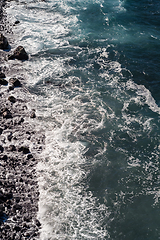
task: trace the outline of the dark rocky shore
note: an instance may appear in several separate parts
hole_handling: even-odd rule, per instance
[[[36,115],[35,110],[29,109],[28,106],[30,95],[24,86],[25,79],[19,79],[13,70],[14,78],[7,75],[12,73],[12,68],[8,69],[5,65],[8,61],[19,61],[28,60],[28,55],[22,46],[17,46],[16,50],[11,53],[10,54],[8,41],[5,35],[5,31],[1,31],[0,36],[0,60],[1,64],[0,71],[0,137],[0,239],[10,240],[13,239],[39,239],[39,235],[40,223],[37,218],[39,194],[36,172],[35,168],[38,160],[36,152],[37,153],[41,151],[43,147],[44,135],[40,132],[36,132],[35,128],[36,124]],[[2,23],[2,19],[4,2],[1,1],[0,10],[0,20]]]

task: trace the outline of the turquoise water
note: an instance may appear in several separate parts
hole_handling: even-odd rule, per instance
[[[160,210],[159,206],[160,188],[160,174],[159,161],[160,145],[159,141],[160,125],[160,97],[159,93],[160,81],[159,55],[160,45],[160,1],[153,0],[143,1],[123,0],[53,1],[21,1],[8,3],[7,11],[10,21],[20,20],[20,24],[13,29],[16,40],[15,45],[22,44],[30,55],[30,60],[24,63],[28,88],[36,100],[33,105],[37,110],[37,128],[45,130],[46,144],[37,168],[39,176],[40,195],[39,210],[38,216],[42,224],[41,239],[80,239],[145,240],[155,240],[160,239]]]

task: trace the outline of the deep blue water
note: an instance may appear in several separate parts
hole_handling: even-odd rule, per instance
[[[33,105],[37,110],[37,128],[43,128],[46,135],[46,147],[42,154],[42,159],[37,168],[39,175],[40,193],[39,218],[42,223],[41,239],[85,239],[138,240],[155,240],[160,239],[160,166],[159,162],[160,144],[159,138],[160,130],[160,97],[159,93],[160,85],[160,2],[155,0],[142,1],[122,0],[53,1],[23,1],[8,3],[7,13],[10,21],[20,20],[20,25],[13,29],[17,44],[24,45],[30,55],[30,60],[24,63],[27,81],[26,85],[36,100]]]

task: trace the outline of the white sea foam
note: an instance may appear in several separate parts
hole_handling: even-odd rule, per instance
[[[62,139],[63,134],[54,130],[49,132],[46,137],[47,145],[46,152],[43,152],[46,156],[44,164],[40,163],[38,167],[39,168],[40,182],[41,197],[40,198],[40,208],[39,217],[44,227],[42,230],[41,239],[93,239],[97,238],[102,239],[108,234],[105,229],[99,229],[99,223],[103,220],[103,216],[109,216],[109,213],[104,205],[98,205],[96,198],[93,197],[91,192],[84,192],[83,185],[81,184],[87,173],[80,166],[85,164],[85,159],[81,156],[83,152],[84,146],[78,142],[72,144],[63,140]],[[50,230],[48,233],[48,226]]]
[[[148,89],[142,85],[138,85],[132,81],[132,74],[127,69],[123,69],[119,62],[109,60],[109,50],[110,46],[93,48],[89,47],[84,48],[79,46],[79,41],[84,40],[83,31],[78,31],[78,17],[74,12],[76,4],[84,10],[91,1],[87,0],[85,4],[80,1],[49,1],[45,2],[35,1],[21,1],[15,5],[11,2],[7,12],[13,23],[17,18],[21,23],[15,29],[17,36],[14,46],[23,45],[30,54],[30,61],[23,62],[23,67],[26,71],[27,86],[37,95],[36,100],[33,105],[37,110],[37,129],[44,129],[46,139],[45,148],[41,155],[42,159],[37,166],[37,170],[39,178],[40,196],[38,216],[42,224],[41,235],[41,240],[66,239],[109,239],[108,227],[110,219],[110,210],[107,206],[107,201],[104,196],[104,204],[100,203],[98,198],[88,188],[86,181],[91,169],[96,165],[97,161],[109,148],[114,142],[117,131],[127,132],[133,143],[137,141],[137,135],[129,124],[138,123],[142,128],[140,134],[152,130],[151,119],[142,114],[139,116],[136,112],[142,113],[143,109],[159,114],[160,110]],[[124,43],[133,40],[131,34],[124,35],[127,30],[122,25],[118,25],[105,35]],[[107,139],[90,158],[84,157],[89,148],[89,143],[95,144],[99,141],[93,133],[100,130],[107,135]],[[139,158],[131,155],[125,148],[117,146],[116,150],[128,157],[128,168],[134,168],[139,167],[141,162]],[[87,60],[83,66],[83,58],[86,52],[90,55],[97,55],[95,62],[99,65],[100,73],[95,77],[90,71],[94,66],[93,62]],[[121,1],[108,1],[116,14],[125,10]],[[99,4],[103,13],[104,1],[95,0],[94,3]],[[104,17],[109,25],[112,16],[104,13]],[[68,64],[70,60],[77,61],[80,67]],[[129,79],[123,78],[123,70],[127,72]],[[100,93],[97,86],[101,87],[105,92]],[[70,41],[72,33],[74,38],[73,45]],[[160,192],[156,192],[156,202]],[[121,192],[122,199],[125,193]],[[107,40],[101,39],[101,43]],[[119,203],[115,201],[115,205]]]

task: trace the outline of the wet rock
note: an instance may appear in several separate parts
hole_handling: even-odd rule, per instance
[[[22,116],[18,122],[19,125],[24,122],[24,118]]]
[[[15,197],[16,204],[17,203],[21,202],[20,201],[20,197]],[[21,179],[20,178],[20,180],[21,180]]]
[[[15,50],[12,56],[11,54],[8,58],[10,60],[16,59],[21,60],[28,60],[28,55],[25,50],[23,46],[18,46]]]
[[[6,108],[2,108],[0,111],[1,116],[3,113],[4,112],[9,110]]]
[[[7,137],[8,140],[11,141],[13,136],[12,137],[12,133],[10,133]]]
[[[24,118],[22,117],[17,117],[15,118],[14,119],[14,126],[19,125],[24,122]]]
[[[30,118],[36,118],[35,109],[32,109],[31,111]]]
[[[10,151],[16,151],[16,147],[14,145],[10,145],[9,148]]]
[[[38,219],[35,219],[35,223],[39,228],[41,225],[41,224]]]
[[[4,73],[0,72],[0,78],[5,78],[6,77]]]
[[[30,153],[29,147],[23,146],[18,149],[19,152],[24,152],[22,153],[26,154]]]
[[[16,231],[17,232],[21,231],[21,227],[17,225],[14,227],[15,232]]]
[[[27,155],[27,160],[34,158],[33,157],[33,155],[31,153]]]
[[[5,209],[3,204],[0,204],[0,218],[3,214],[3,212]]]
[[[28,214],[24,214],[23,220],[26,222],[30,222],[32,219]]]
[[[2,153],[4,150],[3,146],[0,145],[0,152]]]
[[[0,128],[0,136],[2,134],[3,130],[4,129]]]
[[[16,25],[20,23],[19,19],[18,21],[17,19],[14,24]]]
[[[14,203],[13,208],[14,213],[16,210],[21,210],[22,208],[23,207],[19,204],[15,204]]]
[[[4,203],[7,199],[3,193],[1,191],[0,193],[0,203]]]
[[[7,199],[12,199],[13,197],[13,196],[12,192],[8,192],[10,193],[6,193],[5,195]]]
[[[7,155],[2,155],[4,156],[0,156],[0,160],[7,161],[8,158]]]
[[[10,229],[10,226],[9,225],[5,225],[5,229],[8,229],[6,230]]]
[[[10,91],[14,90],[14,86],[12,85],[10,86],[9,87],[9,91]]]
[[[32,112],[30,116],[30,118],[36,118],[36,116],[35,112]]]
[[[0,85],[8,85],[8,83],[5,79],[1,78],[0,79]]]
[[[34,158],[31,152],[33,141],[35,142],[35,149],[38,149],[37,144],[38,146],[39,135],[36,130],[34,132],[35,121],[28,121],[28,117],[35,118],[35,110],[29,110],[26,106],[28,92],[23,91],[23,83],[18,75],[14,75],[10,80],[6,79],[9,82],[7,87],[0,86],[1,90],[0,119],[0,146],[2,146],[2,152],[0,151],[0,191],[0,207],[0,212],[3,216],[4,223],[0,222],[2,228],[0,228],[0,239],[10,240],[22,239],[20,240],[30,239],[34,240],[39,233],[40,223],[39,221],[35,222],[34,219],[36,219],[38,208],[39,193],[38,189],[38,185],[36,177],[35,165],[37,164],[37,158]],[[0,72],[7,72],[7,68],[0,68]],[[21,99],[17,98],[19,91],[22,91]],[[0,75],[0,79],[5,79],[4,75]],[[22,85],[21,89],[15,89],[15,87],[19,87]],[[15,91],[9,93],[9,89]],[[8,54],[1,51],[4,55]],[[7,119],[8,117],[12,117],[11,119]],[[29,137],[31,141],[27,141]],[[4,226],[8,224],[8,228]]]
[[[13,96],[9,96],[8,99],[10,102],[15,103],[16,101],[15,97]]]
[[[3,50],[8,48],[8,44],[9,46],[7,38],[1,33],[0,34],[0,49],[4,49]]]
[[[9,82],[11,85],[11,86],[16,87],[21,87],[22,84],[21,83],[17,78],[11,78],[10,77]]]
[[[5,108],[1,110],[1,113],[3,117],[4,118],[9,119],[7,118],[12,118],[12,115],[10,111],[6,108]]]
[[[3,118],[7,118],[8,120],[8,118],[12,118],[12,116],[10,112],[9,111],[5,111],[3,114]]]

